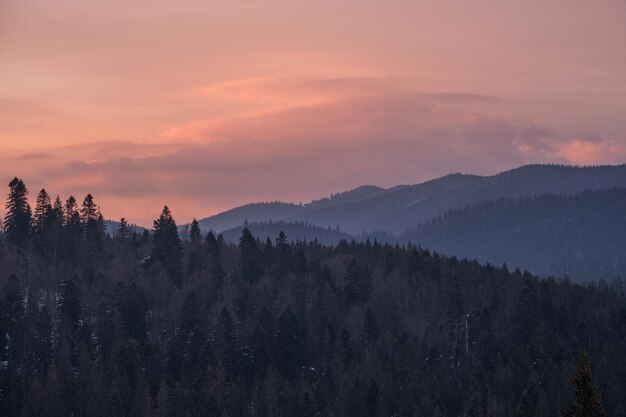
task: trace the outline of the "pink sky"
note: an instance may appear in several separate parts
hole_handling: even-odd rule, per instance
[[[344,1],[220,0],[156,1],[0,0],[0,179],[5,185],[14,175],[24,179],[34,195],[42,187],[63,197],[93,193],[106,216],[149,225],[167,203],[181,223],[251,201],[268,200],[304,201],[363,184],[389,185],[415,183],[454,171],[489,174],[528,163],[543,162],[582,164],[624,163],[626,154],[626,4],[623,0],[534,0]]]

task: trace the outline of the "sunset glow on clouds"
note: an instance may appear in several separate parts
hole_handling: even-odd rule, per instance
[[[542,162],[584,164],[623,163],[626,159],[626,53],[618,39],[626,39],[626,6],[620,1],[515,2],[488,0],[469,2],[376,2],[190,1],[176,3],[139,1],[92,4],[70,0],[7,0],[0,5],[0,179],[6,183],[15,175],[24,178],[33,195],[40,186],[64,197],[92,192],[108,218],[124,217],[147,226],[166,203],[183,222],[251,201],[268,200],[304,201],[363,184],[392,185],[418,182],[454,171],[489,174],[528,163]]]

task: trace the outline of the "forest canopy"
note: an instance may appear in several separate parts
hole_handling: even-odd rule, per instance
[[[292,241],[285,232],[262,242],[244,227],[237,244],[227,243],[220,234],[203,233],[196,221],[182,237],[171,209],[164,207],[151,232],[134,229],[122,218],[114,234],[106,234],[106,223],[94,197],[60,199],[40,190],[32,210],[25,183],[17,178],[10,182],[0,246],[0,412],[2,416],[350,416],[557,416],[619,415],[626,389],[626,298],[622,279],[577,285],[566,279],[541,279],[527,272],[446,256],[421,247],[341,240],[336,246],[325,246],[316,241]]]

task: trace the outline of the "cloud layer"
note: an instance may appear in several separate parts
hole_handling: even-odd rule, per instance
[[[360,0],[301,2],[282,0],[184,0],[175,4],[164,0],[88,3],[72,0],[39,1],[6,0],[0,3],[0,180],[7,182],[16,175],[24,178],[34,192],[41,187],[62,195],[94,193],[105,214],[149,225],[167,202],[181,222],[254,200],[302,201],[367,183],[385,186],[423,181],[453,171],[489,174],[527,163],[546,162],[586,164],[619,163],[626,159],[626,50],[622,44],[626,36],[626,8],[622,0],[610,0],[592,4],[586,0],[523,1],[477,0],[471,2],[415,0]]]
[[[400,183],[414,183],[453,171],[488,174],[526,163],[541,162],[588,164],[619,162],[625,155],[624,149],[615,140],[573,138],[547,127],[502,115],[503,98],[468,93],[423,93],[411,88],[403,80],[383,79],[322,79],[267,78],[239,80],[196,88],[182,93],[194,100],[236,101],[247,110],[222,117],[193,121],[169,127],[151,141],[110,141],[44,148],[38,153],[17,154],[2,161],[4,180],[15,172],[25,177],[27,183],[64,195],[94,193],[108,216],[115,218],[124,215],[141,224],[150,224],[162,204],[170,204],[183,221],[250,201],[271,200],[303,201],[366,183],[390,186]]]

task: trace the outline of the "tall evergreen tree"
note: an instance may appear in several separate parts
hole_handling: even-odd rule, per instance
[[[83,233],[81,223],[80,214],[76,200],[72,195],[66,200],[64,213],[65,217],[64,222],[64,227],[62,244],[64,258],[72,264],[76,263],[78,256],[78,250]]]
[[[4,229],[7,242],[15,246],[19,249],[23,249],[28,245],[30,237],[31,220],[32,212],[27,198],[28,194],[28,190],[22,179],[14,178],[9,184],[10,189],[6,205],[6,213],[4,221]]]
[[[177,226],[170,209],[165,205],[160,216],[161,217],[154,221],[154,229],[153,244],[150,257],[151,262],[161,262],[173,283],[179,288],[182,284],[182,273],[181,269],[182,261],[182,248]]]
[[[35,236],[40,237],[44,235],[46,231],[47,221],[51,212],[52,208],[50,196],[48,194],[45,189],[42,189],[37,196],[36,205],[33,215],[33,231]]]
[[[123,241],[127,241],[130,235],[129,228],[127,220],[123,217],[122,216],[119,223],[119,227],[117,233],[118,237]]]
[[[285,274],[291,270],[293,261],[292,258],[291,247],[288,240],[286,234],[281,230],[276,240],[276,247],[275,251],[276,255],[276,272],[280,275]]]
[[[189,233],[189,238],[191,242],[194,242],[199,243],[201,240],[201,232],[198,221],[194,218],[192,221]]]
[[[93,221],[97,220],[97,213],[98,209],[96,204],[95,204],[93,196],[91,194],[87,194],[87,195],[84,199],[80,210],[80,214],[81,220],[84,224],[88,224],[89,220],[93,220]]]
[[[210,230],[205,239],[207,253],[214,259],[219,259],[221,255],[220,250],[220,246],[217,239],[213,233]]]
[[[194,218],[191,224],[191,227],[189,233],[189,250],[188,269],[189,275],[199,271],[202,267],[203,263],[202,242],[202,236],[198,221]]]
[[[80,217],[83,227],[88,245],[89,256],[93,256],[100,252],[105,231],[104,228],[104,219],[98,207],[95,203],[92,195],[88,193],[83,202],[80,211]]]
[[[592,372],[587,353],[582,353],[578,361],[575,372],[571,380],[572,392],[571,401],[570,405],[561,412],[561,417],[605,417],[605,412],[600,397],[594,386]]]
[[[262,256],[256,240],[248,228],[247,227],[243,229],[239,242],[239,246],[241,253],[240,261],[242,278],[247,282],[255,282],[260,278],[262,271]]]
[[[52,260],[57,262],[59,253],[62,248],[63,227],[65,215],[63,204],[59,196],[57,195],[52,206],[52,209],[50,213],[48,230],[52,247]]]

